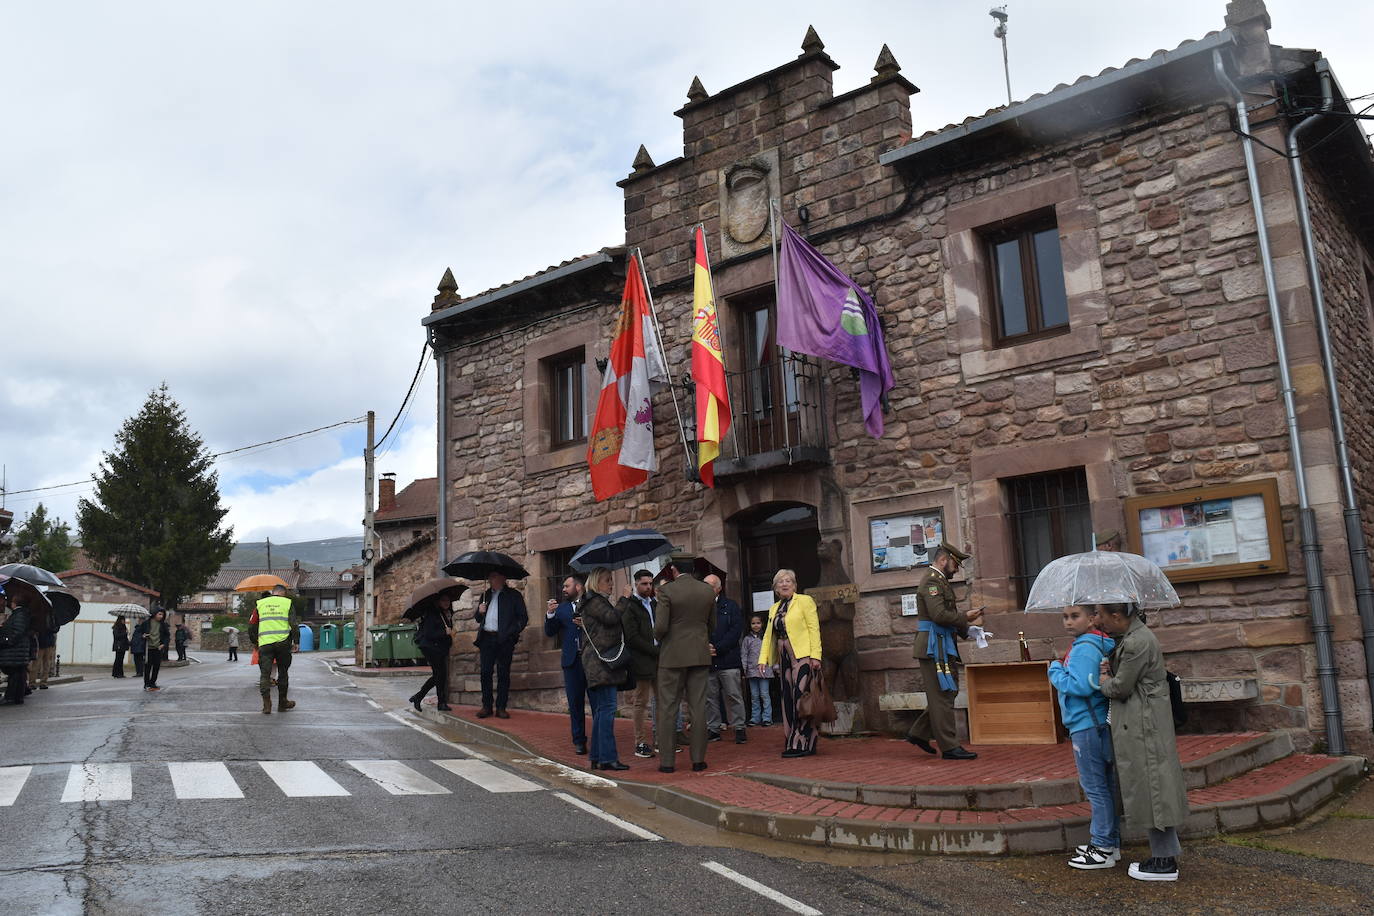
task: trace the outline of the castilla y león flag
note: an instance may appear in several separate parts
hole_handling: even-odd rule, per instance
[[[627,275],[620,316],[612,343],[590,436],[587,455],[595,498],[600,501],[642,483],[657,466],[653,429],[650,381],[667,379],[659,352],[638,258],[632,254],[627,261]]]
[[[720,455],[720,445],[731,423],[731,419],[719,323],[707,256],[703,227],[697,226],[694,235],[695,263],[694,272],[693,329],[691,371],[696,393],[696,437],[698,441],[697,461],[700,478],[706,486],[714,486],[714,460]]]
[[[779,280],[777,296],[778,343],[781,347],[851,366],[859,371],[862,410],[868,433],[878,439],[885,431],[881,399],[895,385],[881,327],[872,299],[851,279],[784,222],[778,267]]]

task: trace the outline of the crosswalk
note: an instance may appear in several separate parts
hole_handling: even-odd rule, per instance
[[[346,797],[376,790],[395,796],[435,796],[455,794],[455,789],[469,784],[490,793],[541,792],[545,787],[484,760],[464,758],[406,762],[395,760],[351,760],[326,762],[334,774],[316,761],[235,761],[233,770],[226,762],[88,763],[14,766],[0,767],[0,809],[41,799],[42,791],[66,770],[60,798],[61,803],[128,802],[145,793],[165,794],[164,772],[169,779],[172,796],[179,800],[241,800],[253,794],[296,799]],[[446,785],[442,780],[457,776],[459,781]]]

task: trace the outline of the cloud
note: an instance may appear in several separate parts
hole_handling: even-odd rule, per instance
[[[623,239],[621,179],[642,141],[660,163],[682,151],[680,107],[693,74],[714,92],[795,58],[808,23],[815,25],[838,64],[837,92],[863,85],[884,42],[923,91],[912,100],[916,133],[1004,103],[1001,51],[983,5],[798,2],[784,6],[711,2],[635,9],[602,2],[475,5],[433,0],[383,6],[350,0],[285,4],[254,0],[223,6],[147,1],[72,4],[9,4],[0,16],[0,82],[19,89],[6,98],[7,143],[0,145],[0,311],[8,320],[5,374],[0,379],[0,443],[11,489],[86,479],[121,424],[164,379],[213,452],[375,412],[384,423],[400,403],[424,340],[420,324],[444,268],[452,265],[463,293],[472,294]],[[1224,4],[1158,0],[1146,14],[1126,5],[1047,0],[1011,6],[1010,56],[1014,92],[1019,98],[1221,27]],[[224,493],[240,535],[271,531],[340,534],[357,529],[356,428],[221,465]],[[1374,25],[1368,3],[1270,0],[1276,42],[1325,50],[1351,94],[1374,91],[1374,65],[1361,44]],[[430,394],[403,451],[432,460],[433,445],[415,441],[434,405]],[[74,519],[73,493],[42,495],[63,518]],[[8,499],[22,514],[36,496]],[[288,482],[260,494],[270,475]]]

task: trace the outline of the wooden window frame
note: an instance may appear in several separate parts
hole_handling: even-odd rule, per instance
[[[588,423],[585,395],[586,381],[585,348],[579,347],[545,359],[544,363],[548,374],[549,400],[549,429],[551,450],[587,443]],[[574,409],[581,414],[581,435],[567,439],[561,437],[562,424],[560,379],[562,371],[576,366],[581,377],[571,392],[575,397]]]
[[[993,305],[993,346],[1005,347],[1066,333],[1071,329],[1071,320],[1048,327],[1042,326],[1043,303],[1040,298],[1039,267],[1033,242],[1034,234],[1049,229],[1059,229],[1056,213],[1052,207],[1011,217],[982,228],[979,233],[986,248],[987,280]],[[1026,312],[1027,332],[1010,336],[1005,333],[1001,285],[998,280],[996,246],[1011,240],[1017,240],[1021,269],[1022,291]],[[1062,240],[1059,270],[1063,273]]]
[[[1192,568],[1164,569],[1166,576],[1174,583],[1288,573],[1289,568],[1276,478],[1266,478],[1247,482],[1210,486],[1128,498],[1125,502],[1127,540],[1130,551],[1139,554],[1143,548],[1140,518],[1141,510],[1189,505],[1202,502],[1257,495],[1263,497],[1270,558],[1266,561],[1197,566]]]

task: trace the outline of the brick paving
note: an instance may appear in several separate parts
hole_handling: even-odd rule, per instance
[[[819,782],[840,782],[874,786],[952,786],[1018,783],[1075,778],[1071,744],[1031,746],[978,746],[979,760],[972,762],[947,761],[924,754],[902,740],[879,737],[822,739],[816,757],[781,759],[782,727],[748,729],[748,744],[734,745],[732,736],[708,745],[708,771],[691,773],[687,749],[676,756],[676,773],[658,773],[658,759],[633,758],[629,722],[617,719],[617,740],[624,762],[632,768],[615,777],[679,789],[726,806],[777,814],[901,823],[977,825],[1018,823],[1086,817],[1087,803],[985,811],[885,806],[817,797],[748,778],[747,774],[775,774]],[[588,758],[573,754],[566,715],[515,710],[509,719],[476,719],[477,707],[454,707],[455,716],[506,733],[547,758],[575,767],[586,767]],[[1223,783],[1189,792],[1194,807],[1271,794],[1325,767],[1331,758],[1295,754]],[[1182,735],[1178,740],[1180,756],[1185,763],[1250,742],[1261,733]]]

